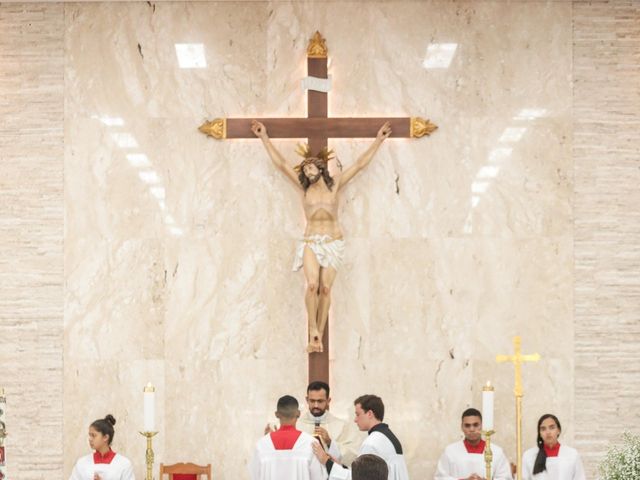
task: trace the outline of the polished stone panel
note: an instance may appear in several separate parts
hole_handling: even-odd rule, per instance
[[[575,418],[590,418],[589,422],[576,422],[576,446],[584,453],[586,466],[593,472],[609,442],[620,443],[622,430],[633,430],[640,422],[639,399],[640,331],[640,215],[640,88],[640,3],[627,0],[610,4],[603,2],[576,2],[574,9],[574,87],[575,228]]]
[[[498,1],[398,1],[212,2],[98,2],[0,5],[0,65],[1,151],[5,226],[0,235],[5,250],[2,286],[7,307],[0,338],[2,365],[29,365],[29,384],[42,386],[37,394],[20,387],[24,369],[14,368],[0,381],[17,400],[12,425],[26,425],[12,437],[15,479],[68,476],[76,458],[88,451],[85,432],[90,422],[111,412],[117,419],[115,449],[133,459],[138,477],[143,479],[142,388],[149,380],[157,386],[158,434],[154,441],[157,462],[213,463],[216,479],[245,478],[248,456],[279,396],[289,392],[302,400],[307,379],[303,274],[290,272],[294,248],[305,226],[298,193],[274,170],[258,140],[214,141],[196,131],[202,120],[219,116],[306,116],[306,98],[299,81],[306,75],[305,44],[316,29],[327,38],[333,87],[328,100],[332,116],[424,116],[441,126],[431,138],[387,140],[370,166],[345,189],[340,214],[346,240],[346,257],[333,291],[330,364],[334,413],[350,418],[355,396],[376,392],[386,401],[388,421],[404,445],[412,478],[430,478],[443,446],[459,437],[459,416],[464,407],[479,406],[481,386],[489,379],[496,385],[496,442],[516,461],[512,366],[494,364],[496,353],[510,353],[512,336],[523,335],[523,351],[541,353],[541,363],[524,367],[524,448],[534,445],[536,418],[550,410],[563,420],[564,440],[582,452],[591,476],[608,440],[637,418],[629,397],[616,394],[634,378],[633,347],[638,341],[636,306],[637,182],[637,76],[638,10],[634,2]],[[63,435],[44,467],[31,465],[26,453],[44,414],[52,431]],[[371,140],[329,140],[344,165],[352,163]],[[290,162],[297,162],[294,139],[274,142]],[[605,408],[606,425],[587,430],[584,417],[598,418]]]
[[[412,475],[419,477],[431,474],[437,457],[422,455],[420,445],[436,452],[456,436],[460,410],[479,401],[479,387],[489,378],[499,385],[497,419],[501,442],[512,459],[511,368],[492,364],[493,355],[509,349],[512,335],[524,334],[526,348],[540,350],[545,362],[526,371],[528,385],[541,385],[526,399],[533,415],[547,408],[551,392],[573,384],[570,367],[573,351],[562,348],[564,337],[572,335],[571,34],[571,6],[559,3],[502,6],[497,3],[374,3],[309,3],[254,3],[249,10],[232,3],[132,4],[113,10],[109,4],[67,5],[66,159],[67,245],[68,282],[65,357],[70,364],[114,361],[117,373],[127,359],[163,377],[160,381],[166,408],[161,414],[165,430],[157,439],[158,459],[212,461],[224,479],[242,472],[253,443],[279,394],[303,394],[306,368],[302,275],[289,272],[294,244],[303,227],[298,195],[271,166],[258,141],[216,142],[201,136],[194,128],[205,116],[305,116],[306,103],[298,81],[305,73],[306,40],[318,28],[328,39],[334,90],[330,94],[331,115],[422,115],[442,126],[431,139],[388,141],[370,167],[345,190],[341,214],[348,245],[346,261],[334,288],[331,365],[336,411],[347,414],[353,398],[364,392],[378,392],[388,404],[388,419],[405,443]],[[174,43],[203,43],[207,69],[179,69]],[[371,140],[331,141],[345,166],[352,162]],[[424,68],[433,60],[429,45],[454,43],[456,50],[448,68]],[[553,398],[553,408],[569,418],[574,402],[570,394]],[[140,404],[117,402],[129,423],[140,416]],[[123,443],[122,450],[141,459],[143,442]],[[293,163],[295,141],[279,141],[278,146]],[[142,385],[119,381],[112,387],[137,391]],[[94,379],[89,374],[77,387],[88,394]],[[553,325],[562,335],[550,341],[544,332]],[[67,444],[67,469],[73,457]],[[78,344],[83,335],[96,340]],[[526,438],[533,436],[529,419]]]
[[[63,341],[64,282],[63,259],[63,180],[64,158],[63,146],[64,32],[64,8],[60,3],[0,4],[0,388],[4,388],[7,400],[6,476],[11,479],[63,478],[63,367],[62,363]]]

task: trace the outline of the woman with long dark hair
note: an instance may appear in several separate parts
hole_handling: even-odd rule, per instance
[[[565,445],[561,445],[558,440],[561,433],[561,426],[557,417],[552,414],[544,414],[538,421],[537,446],[526,451],[523,456],[522,467],[522,480],[586,480],[583,466],[579,454],[575,449]]]
[[[111,415],[107,415],[105,418],[94,421],[89,428],[89,444],[94,453],[81,457],[76,463],[69,480],[135,480],[132,464],[130,460],[122,455],[115,452],[110,448],[114,437],[114,426],[116,422],[115,418]]]

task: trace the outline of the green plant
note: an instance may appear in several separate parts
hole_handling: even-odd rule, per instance
[[[640,480],[640,436],[628,432],[623,434],[623,440],[622,445],[612,445],[609,449],[599,468],[601,477],[601,480]]]

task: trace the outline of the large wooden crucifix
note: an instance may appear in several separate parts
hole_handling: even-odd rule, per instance
[[[325,39],[317,31],[310,41],[307,50],[307,64],[308,76],[305,80],[308,92],[307,103],[307,118],[262,118],[254,119],[264,124],[271,138],[288,138],[292,139],[307,138],[310,152],[318,152],[328,146],[328,138],[375,138],[381,125],[388,121],[392,132],[390,137],[403,138],[416,138],[431,134],[438,127],[429,121],[419,117],[337,118],[328,116],[328,92],[330,88],[330,80],[328,76],[328,52]],[[217,118],[212,121],[207,121],[198,128],[203,133],[216,139],[239,139],[256,138],[251,128],[253,118]],[[309,381],[321,380],[329,383],[329,338],[327,322],[322,340],[324,351],[310,353],[308,371]]]

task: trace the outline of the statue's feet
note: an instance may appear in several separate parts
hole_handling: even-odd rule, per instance
[[[310,353],[319,352],[323,352],[323,348],[322,341],[318,335],[312,335],[310,339],[309,343],[307,347],[307,352]]]

